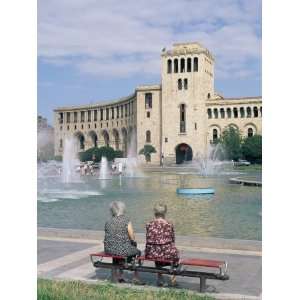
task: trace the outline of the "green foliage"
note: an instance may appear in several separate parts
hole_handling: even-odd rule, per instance
[[[244,158],[250,162],[253,163],[257,163],[261,164],[262,160],[262,136],[260,135],[253,135],[255,136],[245,138],[242,145],[241,150]]]
[[[242,138],[240,133],[239,130],[232,126],[227,126],[229,127],[226,127],[221,136],[220,141],[226,154],[227,159],[236,161],[240,158],[242,157],[242,153],[241,148]]]
[[[125,157],[123,155],[123,151],[119,150],[115,150],[115,158],[120,158]]]
[[[151,160],[151,155],[152,153],[156,153],[157,152],[155,148],[152,145],[148,144],[147,145],[143,145],[145,146],[139,151],[139,155],[144,155],[146,160],[146,162],[152,161]]]
[[[54,155],[54,160],[58,161],[62,161],[62,155],[56,155],[55,157]]]
[[[99,148],[95,147],[94,147],[82,152],[79,152],[79,157],[80,161],[84,162],[87,161],[92,161],[94,156],[96,158],[95,161],[95,162],[99,162],[101,158],[99,151]]]
[[[52,280],[38,279],[37,286],[37,300],[83,300],[81,299],[89,300],[128,300],[132,299],[139,300],[153,299],[164,300],[214,300],[215,298],[205,295],[199,295],[199,293],[193,293],[186,290],[152,290],[127,288],[105,283],[103,284],[89,284],[78,281],[56,281]]]
[[[102,147],[100,147],[99,150],[101,154],[101,157],[104,156],[110,161],[112,161],[115,157],[115,151],[112,147],[106,146]]]
[[[91,161],[100,162],[102,157],[103,156],[104,156],[110,161],[117,157],[122,157],[123,154],[122,151],[117,150],[115,151],[112,147],[106,146],[105,146],[98,148],[99,147],[94,147],[87,150],[79,153],[79,157],[80,161],[84,162],[87,161]]]

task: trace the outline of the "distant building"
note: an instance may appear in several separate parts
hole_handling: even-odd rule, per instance
[[[136,154],[146,143],[154,146],[157,152],[151,156],[152,162],[159,163],[163,154],[165,163],[180,163],[198,156],[207,156],[209,145],[218,139],[226,126],[231,125],[239,129],[244,136],[251,136],[255,134],[261,134],[262,97],[225,98],[214,91],[214,59],[210,51],[198,43],[182,43],[174,44],[171,50],[162,49],[161,58],[161,84],[138,86],[132,95],[117,100],[104,103],[67,107],[62,107],[55,109],[55,155],[63,153],[64,139],[69,136],[75,136],[78,141],[78,150],[82,151],[95,146],[109,145],[114,148],[122,150],[126,156],[131,153]],[[144,161],[144,155],[139,158]]]
[[[46,160],[53,159],[54,157],[54,128],[48,124],[47,119],[42,117],[43,116],[38,116],[37,119],[37,150],[38,160]]]

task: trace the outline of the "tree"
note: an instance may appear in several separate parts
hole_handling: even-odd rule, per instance
[[[115,158],[121,158],[125,155],[123,155],[123,151],[119,150],[115,150]]]
[[[95,158],[94,160],[95,162],[99,162],[101,159],[101,153],[97,147],[94,147],[82,152],[79,152],[79,155],[80,161],[84,162],[87,161],[92,161],[94,157]]]
[[[106,146],[105,146],[98,148],[99,147],[94,147],[87,150],[83,152],[80,152],[79,155],[80,161],[84,162],[87,161],[91,161],[100,162],[102,157],[103,156],[104,156],[110,161],[117,157],[122,157],[122,152],[118,150],[115,151],[112,147]]]
[[[242,138],[240,133],[238,129],[232,126],[228,126],[223,132],[219,140],[222,145],[228,159],[236,161],[240,158],[242,157],[242,153],[241,148]]]
[[[139,151],[139,155],[144,155],[145,157],[146,162],[152,161],[151,160],[151,155],[152,153],[156,153],[157,152],[155,148],[151,145],[147,144],[148,145],[144,145],[144,147]]]
[[[253,135],[255,136],[245,138],[243,141],[241,149],[242,151],[243,157],[247,160],[252,163],[259,163],[259,165],[262,161],[262,136],[260,135]]]
[[[108,146],[102,146],[104,147],[100,147],[99,150],[102,158],[102,156],[105,156],[106,157],[108,161],[112,161],[115,157],[115,151],[112,147]]]

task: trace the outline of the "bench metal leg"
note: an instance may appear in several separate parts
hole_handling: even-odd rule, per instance
[[[112,268],[111,271],[111,281],[114,283],[118,282],[118,269],[116,268]]]
[[[205,276],[201,276],[200,279],[200,292],[205,292],[206,288],[206,277]]]

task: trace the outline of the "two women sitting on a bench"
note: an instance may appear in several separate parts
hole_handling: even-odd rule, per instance
[[[179,253],[175,245],[175,235],[173,225],[166,220],[165,217],[167,210],[167,206],[162,204],[157,204],[154,208],[155,219],[146,225],[146,239],[145,256],[146,258],[156,260],[155,264],[158,267],[162,267],[170,265],[167,261],[172,261],[175,265],[179,260]],[[127,257],[127,261],[129,262],[136,256],[140,256],[141,252],[137,247],[135,240],[132,224],[127,216],[125,216],[125,203],[118,201],[113,201],[110,206],[112,217],[105,225],[104,251],[108,254],[118,256]],[[122,270],[119,270],[118,275],[114,269],[113,277],[120,282],[125,282]],[[162,274],[158,273],[157,282],[158,286],[166,286]],[[132,282],[135,284],[144,284],[139,278],[137,272],[134,272],[134,278]],[[121,264],[125,261],[122,259],[113,259],[113,263],[117,264]],[[173,276],[171,280],[171,284],[176,286],[175,276]]]

